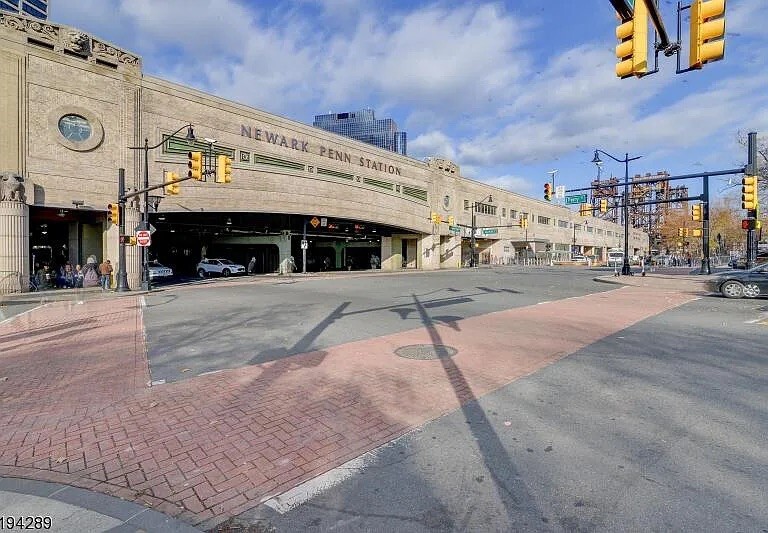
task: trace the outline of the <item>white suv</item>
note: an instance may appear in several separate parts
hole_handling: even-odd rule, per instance
[[[204,259],[200,262],[199,262],[196,268],[199,277],[204,278],[215,274],[225,277],[235,274],[246,274],[246,267],[235,263],[227,259]]]

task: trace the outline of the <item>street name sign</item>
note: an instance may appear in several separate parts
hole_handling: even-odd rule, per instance
[[[587,201],[587,194],[581,194],[579,195],[575,195],[565,196],[565,204],[577,204],[586,203]]]
[[[485,235],[493,235],[498,234],[498,229],[496,228],[483,228],[482,230],[482,234]]]
[[[449,226],[449,232],[457,235],[461,233],[461,228],[458,226]]]

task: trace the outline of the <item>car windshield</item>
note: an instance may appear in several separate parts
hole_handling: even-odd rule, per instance
[[[227,259],[223,259],[219,260],[221,264],[229,265],[233,265],[234,263],[231,261]]]

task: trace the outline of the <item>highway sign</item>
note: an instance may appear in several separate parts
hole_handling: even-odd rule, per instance
[[[586,203],[587,201],[587,194],[579,194],[581,195],[577,195],[565,196],[565,204],[577,204]]]
[[[138,246],[146,247],[151,245],[151,235],[150,231],[146,230],[140,230],[136,232],[136,242]]]

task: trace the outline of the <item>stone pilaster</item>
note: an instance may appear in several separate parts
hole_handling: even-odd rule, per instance
[[[128,285],[131,290],[139,290],[141,287],[141,273],[142,269],[141,260],[141,249],[137,246],[125,246],[127,278]],[[124,211],[126,236],[134,236],[135,232],[134,228],[139,224],[141,216],[139,209],[127,205]]]
[[[29,278],[30,274],[28,261],[30,256],[29,243],[29,207],[22,201],[0,201],[0,295],[15,292],[26,292],[29,288]]]

